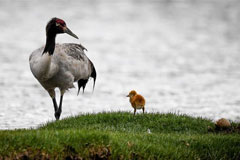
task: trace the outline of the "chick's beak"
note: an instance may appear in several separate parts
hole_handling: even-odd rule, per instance
[[[126,97],[130,97],[128,94]]]
[[[79,39],[70,29],[65,26],[64,28],[63,26],[63,30],[65,34],[66,33],[72,36],[77,39]]]

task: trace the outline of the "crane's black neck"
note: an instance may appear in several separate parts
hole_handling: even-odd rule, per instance
[[[43,53],[43,54],[48,53],[49,55],[53,55],[55,48],[55,44],[56,34],[47,34],[46,42],[45,47]]]

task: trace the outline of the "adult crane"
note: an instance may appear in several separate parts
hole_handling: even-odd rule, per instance
[[[46,27],[46,43],[44,47],[39,48],[32,52],[29,58],[30,68],[34,76],[39,82],[42,86],[48,92],[52,99],[55,112],[55,117],[57,121],[59,119],[62,111],[62,106],[63,96],[66,90],[74,87],[73,83],[76,82],[78,83],[78,94],[82,86],[84,92],[85,87],[90,77],[92,77],[94,81],[93,84],[94,89],[97,74],[94,66],[90,59],[85,55],[84,50],[87,50],[81,44],[67,43],[59,44],[55,44],[56,35],[59,34],[66,33],[78,39],[78,37],[67,27],[65,22],[61,19],[57,18],[52,18],[48,23]],[[61,93],[59,107],[57,104],[55,97],[55,88],[59,88]]]

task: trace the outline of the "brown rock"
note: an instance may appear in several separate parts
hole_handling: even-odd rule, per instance
[[[231,127],[231,123],[229,122],[230,121],[224,118],[220,118],[222,119],[217,120],[215,124],[217,127],[222,128],[230,128]]]

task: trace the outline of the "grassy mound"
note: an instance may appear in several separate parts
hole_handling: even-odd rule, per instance
[[[130,113],[126,112],[115,112],[111,113],[105,113],[81,115],[46,124],[36,129],[7,131],[0,131],[0,159],[4,158],[19,159],[109,159],[240,159],[240,134],[237,132],[209,132],[208,128],[214,128],[214,123],[206,119],[190,117],[186,115],[166,114],[141,114],[134,116]],[[233,122],[234,126],[240,125]]]

